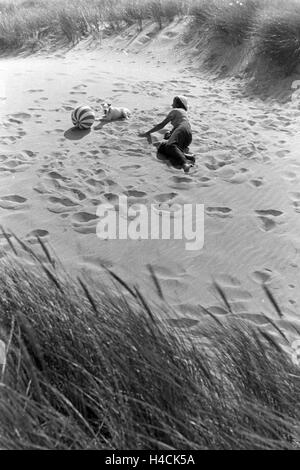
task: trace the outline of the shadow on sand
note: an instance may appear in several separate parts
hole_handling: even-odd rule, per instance
[[[112,120],[102,119],[98,119],[99,122],[100,123],[93,127],[94,130],[98,130],[102,129],[105,125],[110,124],[110,125],[114,124],[115,126],[118,125],[121,127],[127,120],[124,118],[119,118],[121,119],[114,120],[110,121]]]
[[[113,121],[108,121],[104,119],[100,119],[98,124],[92,129],[97,130],[98,130],[102,129],[105,125],[113,123],[111,122]]]
[[[91,129],[85,129],[81,130],[75,127],[73,127],[64,132],[64,136],[66,139],[71,140],[80,140],[88,135],[91,131]]]

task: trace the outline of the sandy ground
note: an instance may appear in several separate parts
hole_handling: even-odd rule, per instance
[[[68,269],[87,274],[96,282],[101,279],[104,264],[130,282],[138,284],[149,298],[156,295],[147,265],[153,266],[168,302],[177,308],[181,316],[177,324],[194,327],[202,316],[200,305],[219,315],[227,314],[213,287],[213,279],[218,282],[226,294],[234,312],[260,324],[265,322],[259,313],[264,312],[274,319],[278,318],[261,288],[264,281],[277,299],[284,316],[279,322],[294,336],[294,325],[300,328],[299,313],[300,292],[299,288],[300,210],[299,111],[296,103],[281,104],[242,96],[240,82],[232,80],[220,81],[204,78],[193,63],[168,52],[176,41],[176,29],[168,28],[154,41],[144,34],[132,39],[130,45],[122,39],[104,42],[101,48],[87,49],[83,44],[70,51],[24,58],[2,59],[0,63],[0,148],[0,219],[2,225],[33,244],[37,233],[50,244]],[[201,251],[185,251],[183,241],[103,241],[96,238],[97,206],[106,201],[116,204],[119,194],[128,194],[130,203],[163,204],[165,208],[173,203],[192,203],[205,204],[205,244]],[[146,140],[137,137],[138,131],[149,129],[166,115],[175,94],[185,94],[189,100],[194,139],[191,149],[197,156],[197,165],[188,175],[156,159],[156,151]],[[80,104],[87,104],[98,111],[103,100],[132,109],[133,115],[129,121],[111,123],[89,133],[74,133],[71,129],[70,111]],[[3,256],[9,251],[6,241],[2,238]]]

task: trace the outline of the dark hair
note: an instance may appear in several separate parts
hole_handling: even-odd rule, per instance
[[[177,97],[174,97],[174,100],[177,108],[179,108],[183,109],[187,111],[187,108],[186,107],[182,102],[179,97],[175,96]]]

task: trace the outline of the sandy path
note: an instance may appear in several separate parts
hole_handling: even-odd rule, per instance
[[[299,261],[300,202],[298,144],[299,112],[293,104],[283,106],[242,97],[234,81],[212,82],[189,70],[185,73],[173,62],[157,61],[154,54],[106,50],[77,51],[46,57],[2,60],[0,64],[1,93],[0,166],[0,223],[33,243],[36,232],[49,242],[68,269],[88,271],[97,282],[103,272],[103,263],[131,282],[137,282],[150,296],[155,291],[147,269],[148,262],[154,267],[168,301],[179,308],[186,323],[193,325],[199,318],[199,303],[217,314],[225,314],[213,288],[213,279],[217,280],[226,293],[234,312],[251,316],[253,320],[261,323],[260,311],[276,317],[262,290],[261,283],[266,282],[278,300],[286,319],[291,321],[290,330],[299,322],[297,312],[300,300],[298,275]],[[205,204],[205,244],[202,251],[186,252],[182,241],[100,241],[95,234],[97,221],[96,210],[99,203],[108,201],[116,204],[118,195],[126,192],[131,202],[170,204],[175,202]],[[198,155],[197,166],[188,176],[156,159],[155,150],[144,140],[137,137],[138,130],[149,128],[167,113],[174,94],[185,94],[190,100],[190,115],[194,131],[193,151]],[[131,121],[112,123],[99,130],[83,133],[77,141],[70,129],[70,111],[82,102],[97,108],[101,100],[108,100],[134,110]],[[6,253],[8,248],[2,240]]]

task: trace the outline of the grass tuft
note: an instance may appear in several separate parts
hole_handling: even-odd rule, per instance
[[[270,76],[284,75],[289,76],[298,70],[300,63],[300,3],[295,0],[287,0],[284,4],[278,0],[198,0],[193,5],[191,9],[192,20],[190,24],[190,29],[187,33],[187,37],[193,42],[198,37],[199,52],[206,52],[206,56],[216,59],[207,61],[213,70],[218,62],[222,62],[221,57],[226,53],[226,49],[235,48],[228,60],[229,69],[231,63],[235,64],[239,62],[243,71],[255,73],[255,67],[259,67],[264,64],[265,73],[262,73],[260,79],[266,79],[267,70]]]
[[[248,39],[253,25],[253,20],[261,3],[259,0],[246,0],[242,2],[235,0],[205,0],[195,3],[191,13],[194,18],[194,26],[209,35],[213,39],[217,39],[222,41],[226,44],[233,46],[241,45],[244,41]]]
[[[282,8],[281,4],[270,5],[260,12],[255,21],[253,27],[253,32],[255,47],[255,52],[256,56],[260,57],[264,60],[268,60],[272,65],[283,71],[286,76],[290,75],[295,72],[300,64],[300,6],[299,2],[291,0]]]
[[[234,315],[215,319],[207,315],[199,316],[199,326],[189,331],[171,328],[169,322],[161,319],[173,315],[160,298],[160,306],[150,305],[138,289],[134,291],[123,281],[124,294],[120,295],[120,285],[113,288],[115,279],[95,290],[87,281],[75,281],[58,272],[53,263],[37,263],[29,249],[30,264],[21,263],[16,257],[0,262],[0,343],[6,347],[6,356],[0,378],[0,447],[5,449],[296,449],[300,440],[299,419],[299,370],[282,349],[271,328],[268,334]]]
[[[266,69],[273,73],[279,70],[283,75],[288,76],[297,71],[300,64],[300,6],[298,0],[287,0],[284,4],[278,0],[91,0],[87,2],[83,0],[53,0],[49,2],[42,0],[21,0],[17,3],[0,2],[0,52],[5,53],[21,50],[28,50],[33,52],[50,44],[58,47],[65,43],[74,45],[88,36],[97,39],[102,38],[104,34],[118,33],[130,26],[136,25],[139,33],[151,21],[157,24],[160,30],[176,18],[190,18],[186,30],[186,39],[197,44],[200,53],[206,52],[209,67],[215,68],[217,58],[225,55],[229,63],[227,68],[223,62],[223,69],[236,68],[236,64],[239,60],[245,70],[253,71],[255,64],[267,64]]]

